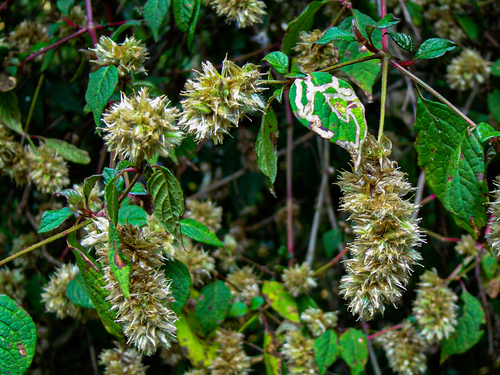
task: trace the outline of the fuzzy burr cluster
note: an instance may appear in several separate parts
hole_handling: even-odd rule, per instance
[[[418,226],[418,220],[413,217],[419,207],[403,197],[413,190],[410,184],[404,178],[405,174],[398,169],[396,162],[389,159],[392,145],[386,137],[380,144],[373,136],[369,135],[366,139],[362,148],[359,168],[351,172],[343,172],[338,183],[344,193],[342,209],[351,213],[350,218],[354,223],[353,231],[355,235],[354,241],[349,245],[352,257],[345,262],[347,273],[341,280],[340,292],[349,303],[348,310],[366,320],[372,320],[378,312],[383,313],[385,309],[385,304],[394,304],[401,296],[407,284],[414,265],[422,259],[418,251],[413,248],[423,243]],[[354,160],[358,160],[358,155],[352,155]]]
[[[181,143],[185,135],[177,126],[176,122],[179,112],[177,108],[169,106],[169,102],[167,96],[161,96],[154,98],[149,98],[147,89],[143,88],[139,93],[131,97],[127,97],[123,92],[121,96],[121,101],[113,106],[103,114],[102,120],[106,125],[104,139],[110,151],[116,152],[116,157],[122,156],[137,163],[150,158],[157,154],[167,157],[170,150]]]
[[[263,1],[259,0],[210,0],[209,3],[216,11],[219,16],[225,16],[229,23],[232,19],[236,21],[239,28],[243,28],[255,24],[262,23],[262,18],[266,13],[264,9],[266,5]]]
[[[309,292],[309,290],[317,286],[317,284],[313,277],[313,272],[307,263],[303,263],[301,266],[297,264],[288,268],[284,270],[282,278],[285,286],[290,293],[295,297],[301,294]]]
[[[465,257],[470,256],[476,256],[479,254],[479,250],[477,242],[469,235],[462,235],[461,240],[455,247],[456,252],[461,255]]]
[[[425,351],[428,345],[422,335],[416,331],[409,321],[404,321],[400,330],[391,330],[375,338],[375,343],[382,346],[389,361],[390,367],[399,374],[404,375],[416,375],[424,373],[427,367]]]
[[[453,59],[447,67],[446,79],[451,88],[457,89],[463,91],[470,89],[478,85],[485,83],[489,77],[491,69],[491,62],[486,61],[477,51],[470,49],[464,49],[461,54]]]
[[[176,327],[177,315],[170,309],[170,305],[174,300],[169,283],[160,267],[165,259],[160,245],[162,240],[155,241],[154,236],[146,236],[139,228],[129,225],[124,225],[117,228],[120,244],[120,251],[131,264],[129,279],[130,298],[126,298],[120,286],[109,265],[107,246],[97,246],[97,253],[100,257],[99,261],[104,264],[104,277],[106,281],[106,288],[109,292],[108,300],[112,309],[117,311],[116,319],[122,326],[128,344],[132,343],[140,352],[149,355],[155,354],[160,345],[169,349],[172,342],[176,342]]]
[[[215,260],[209,253],[205,251],[198,245],[193,246],[190,240],[184,239],[184,244],[187,250],[179,249],[175,254],[175,258],[184,263],[190,272],[191,280],[193,285],[204,284],[205,280],[211,278],[211,273],[215,268]]]
[[[441,279],[432,271],[426,271],[421,277],[421,281],[418,285],[417,296],[414,302],[414,306],[413,311],[421,330],[422,335],[430,342],[440,341],[450,336],[455,330],[458,306],[456,304],[458,297],[447,287],[445,282]]]
[[[8,39],[9,44],[11,48],[16,49],[22,53],[27,53],[30,51],[31,47],[41,42],[48,42],[48,28],[38,21],[33,21],[25,20],[16,26],[15,30],[10,33]]]
[[[222,207],[218,207],[215,203],[210,200],[204,201],[200,201],[191,199],[186,202],[186,209],[185,218],[191,218],[207,226],[216,232],[221,228],[222,220],[222,213],[223,215]]]
[[[129,38],[127,37],[123,43],[118,44],[108,37],[104,36],[101,36],[95,49],[89,49],[97,55],[97,60],[90,60],[100,66],[117,66],[120,76],[123,76],[129,72],[136,73],[146,72],[143,65],[147,57],[148,53],[144,44],[133,37]]]
[[[490,192],[494,199],[494,201],[490,202],[489,209],[489,213],[493,216],[489,228],[491,232],[487,235],[487,239],[492,251],[494,255],[498,258],[500,257],[500,180],[498,176],[493,182],[496,189]]]
[[[291,330],[286,333],[284,337],[284,343],[281,349],[281,353],[286,361],[286,367],[289,374],[306,375],[316,375],[320,373],[316,362],[313,345],[315,340],[305,337],[299,330]]]
[[[338,311],[334,312],[324,312],[320,309],[312,308],[307,308],[300,316],[300,320],[305,323],[314,337],[318,337],[324,334],[327,329],[332,329],[336,327],[338,319]]]
[[[331,43],[323,45],[313,43],[317,42],[322,37],[323,33],[320,29],[316,29],[310,32],[300,31],[299,40],[295,49],[298,53],[298,63],[305,72],[314,72],[329,67],[338,63],[339,58],[337,49]]]
[[[239,123],[249,112],[262,111],[265,106],[265,101],[258,92],[265,90],[260,85],[258,66],[251,64],[246,64],[241,68],[231,61],[224,59],[221,74],[215,68],[209,61],[202,64],[203,73],[195,71],[198,77],[193,80],[188,80],[182,95],[186,98],[181,101],[183,109],[179,123],[181,127],[194,136],[198,142],[206,138],[212,139],[215,144],[222,143],[225,134],[229,134],[229,130],[234,127],[238,127]]]
[[[254,274],[253,270],[250,266],[246,266],[241,269],[239,269],[227,275],[228,285],[231,291],[232,295],[236,297],[241,297],[245,301],[249,301],[260,294],[260,289],[259,285],[261,282],[258,277]]]
[[[251,364],[250,359],[245,353],[243,349],[243,341],[244,335],[240,333],[228,330],[221,329],[217,334],[216,342],[220,345],[220,349],[217,352],[217,357],[213,359],[211,364],[209,367],[211,375],[246,375],[250,373],[250,368]]]
[[[135,349],[121,343],[115,342],[116,348],[103,350],[99,356],[99,363],[105,367],[104,375],[145,375],[148,366],[143,365],[142,360],[143,357]]]
[[[34,151],[29,145],[26,149],[25,156],[27,159],[28,169],[28,173],[27,177],[28,181],[34,184],[40,192],[51,194],[61,190],[70,183],[68,176],[69,172],[65,161],[54,149],[43,143]]]

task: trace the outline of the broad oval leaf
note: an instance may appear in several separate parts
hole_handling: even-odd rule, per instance
[[[223,248],[224,244],[220,241],[212,230],[203,224],[195,220],[190,218],[180,220],[181,229],[181,233],[196,241],[198,241],[210,245]]]
[[[327,73],[315,72],[304,78],[295,80],[290,90],[290,101],[293,112],[302,124],[322,137],[347,149],[353,148],[358,149],[367,133],[367,129],[363,105],[350,85],[344,81]]]
[[[332,330],[327,330],[324,334],[315,340],[313,345],[314,349],[316,362],[320,371],[320,375],[323,375],[327,368],[333,364],[337,358],[339,354],[339,348],[337,340],[337,334]]]
[[[21,122],[21,114],[18,105],[18,101],[17,97],[13,91],[7,92],[0,92],[0,123],[6,127],[20,134],[24,133]]]
[[[177,315],[180,311],[189,298],[190,294],[191,277],[188,268],[183,263],[178,260],[174,260],[168,261],[162,267],[166,278],[172,280],[170,287],[175,301],[169,305],[170,307]]]
[[[94,308],[94,305],[88,293],[82,278],[80,272],[75,279],[71,280],[68,284],[66,288],[66,294],[70,301],[76,305],[81,306],[87,308]]]
[[[231,306],[231,293],[228,287],[220,280],[216,280],[215,282],[207,285],[200,291],[200,295],[195,306],[195,313],[198,320],[205,335],[209,334],[213,330],[223,322]]]
[[[85,98],[88,105],[93,112],[96,125],[99,125],[102,112],[106,106],[114,91],[118,83],[118,69],[114,66],[107,66],[101,68],[95,72],[91,73]]]
[[[71,162],[78,164],[88,164],[91,160],[89,156],[87,151],[80,149],[75,146],[60,139],[49,138],[45,139],[45,143],[51,148],[57,151],[57,153],[65,159]]]
[[[173,12],[176,23],[180,31],[184,32],[188,32],[189,27],[194,8],[194,0],[173,0]]]
[[[448,51],[452,50],[456,47],[455,43],[449,40],[440,38],[432,38],[424,41],[418,49],[414,57],[415,60],[424,59],[431,59],[439,57],[443,55]]]
[[[155,42],[157,41],[160,26],[161,26],[168,12],[170,5],[170,0],[148,0],[144,6],[143,10],[144,12],[144,17],[151,31],[152,31]]]
[[[262,60],[267,61],[268,61],[273,68],[279,73],[284,74],[288,73],[288,68],[289,60],[287,55],[280,51],[274,51],[265,56]]]
[[[300,322],[299,315],[298,306],[296,301],[290,293],[286,290],[285,286],[280,283],[276,281],[269,281],[265,280],[263,283],[262,292],[263,295],[267,301],[275,311],[285,318],[294,322]]]
[[[37,337],[36,327],[30,316],[25,310],[18,306],[16,302],[6,295],[0,294],[0,373],[3,375],[22,375],[29,368],[34,356]]]
[[[412,38],[408,35],[403,33],[389,32],[386,34],[389,35],[396,44],[400,47],[412,53],[414,48],[413,42]]]
[[[418,155],[418,165],[425,170],[427,180],[431,188],[443,205],[453,216],[458,225],[465,229],[476,239],[487,222],[487,217],[484,204],[488,201],[487,197],[488,189],[485,177],[486,173],[483,148],[476,132],[470,132],[467,123],[443,104],[423,99],[418,99],[415,129],[417,136],[416,148]]]
[[[255,147],[258,168],[270,179],[271,185],[275,182],[277,174],[277,147],[279,132],[277,118],[272,107],[268,106],[262,119],[262,123],[256,140]]]
[[[74,189],[66,189],[64,190],[54,194],[56,195],[60,195],[65,197],[70,205],[76,207],[79,205],[77,204],[82,202],[82,197],[79,192]]]
[[[56,211],[45,211],[42,216],[41,222],[37,233],[45,233],[50,231],[58,227],[67,219],[72,216],[73,216],[73,212],[67,207],[65,207]]]
[[[368,349],[366,336],[361,332],[352,328],[348,328],[340,337],[340,352],[341,356],[351,369],[351,374],[355,375],[363,373],[366,364],[368,359]]]
[[[333,27],[329,29],[328,29],[319,40],[314,43],[324,45],[329,43],[333,41],[334,40],[342,40],[348,42],[352,42],[357,40],[355,38],[351,32],[343,30],[338,27]]]

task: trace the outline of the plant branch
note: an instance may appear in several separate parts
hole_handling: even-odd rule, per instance
[[[316,277],[324,272],[328,269],[335,265],[343,256],[345,254],[346,254],[349,248],[347,247],[341,251],[337,256],[328,263],[319,268],[318,270],[314,271],[313,276],[314,277]]]
[[[98,42],[96,31],[96,28],[93,19],[92,9],[92,5],[91,0],[85,0],[86,13],[87,19],[87,28],[92,40],[93,46],[95,46]]]
[[[26,137],[27,137],[28,141],[31,145],[34,149],[35,147],[32,141],[29,136],[27,136],[29,127],[34,110],[40,91],[44,79],[44,75],[43,72],[40,76],[30,107],[27,118],[21,143],[21,145]]]
[[[367,56],[366,56],[355,59],[334,65],[332,66],[318,71],[321,72],[329,72],[347,66],[352,65],[363,62],[377,59],[381,59],[383,57],[379,54],[375,54]]]
[[[286,196],[287,218],[287,249],[289,256],[288,265],[290,268],[293,264],[294,252],[293,216],[293,196],[292,173],[292,162],[293,140],[293,118],[288,95],[285,96],[286,119],[288,124],[287,131],[286,165]]]
[[[381,142],[382,137],[384,128],[385,114],[387,94],[388,69],[388,63],[389,57],[384,55],[382,62],[382,77],[381,98],[381,102],[380,119],[378,137],[378,142]]]

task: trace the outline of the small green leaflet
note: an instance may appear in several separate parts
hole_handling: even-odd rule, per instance
[[[21,375],[29,368],[34,356],[37,337],[37,332],[36,327],[30,315],[13,300],[6,295],[0,294],[0,374]]]
[[[264,361],[267,375],[282,375],[282,363],[281,356],[279,350],[280,343],[278,339],[275,334],[266,331],[264,335],[264,341],[263,345],[264,353]]]
[[[180,311],[189,298],[190,292],[191,280],[189,270],[183,263],[178,260],[166,261],[162,269],[167,280],[172,280],[170,287],[175,301],[169,305],[170,307],[177,315]]]
[[[133,26],[137,26],[141,25],[143,21],[141,20],[130,20],[120,25],[112,34],[110,38],[114,41],[117,42],[118,38],[121,34],[123,32],[129,28]]]
[[[76,208],[78,207],[78,204],[82,202],[82,198],[80,194],[74,189],[66,189],[64,190],[54,194],[57,195],[64,196],[68,201],[68,203],[72,206]]]
[[[81,274],[78,274],[75,279],[71,280],[68,284],[66,288],[66,294],[70,301],[76,305],[81,306],[87,308],[94,308],[94,305],[87,291],[82,278]]]
[[[353,149],[358,149],[367,133],[367,129],[363,105],[350,85],[344,81],[327,73],[315,72],[302,79],[296,79],[290,88],[290,101],[293,112],[302,124],[322,137],[348,150]]]
[[[399,23],[401,21],[400,20],[396,18],[391,14],[386,14],[383,18],[373,25],[369,25],[365,26],[365,30],[369,40],[371,41],[371,37],[374,30],[377,29],[387,29]]]
[[[314,43],[324,45],[329,43],[333,41],[334,40],[342,40],[347,42],[351,42],[356,41],[355,37],[353,36],[352,32],[346,31],[341,29],[337,27],[333,27],[329,29],[328,29],[319,40]]]
[[[342,230],[338,228],[337,229],[333,229],[329,231],[324,234],[322,239],[323,243],[323,247],[328,258],[332,258],[335,252],[337,251],[340,244],[342,240]]]
[[[203,224],[195,220],[190,218],[180,220],[181,229],[181,233],[196,241],[201,242],[206,244],[223,248],[224,244],[220,241],[212,230]]]
[[[82,150],[71,144],[59,139],[47,138],[49,139],[45,139],[45,143],[51,148],[56,151],[61,156],[65,159],[71,162],[78,164],[88,164],[91,160],[89,156],[87,151]]]
[[[102,113],[113,93],[118,83],[118,71],[115,65],[101,68],[95,72],[91,73],[89,82],[85,98],[89,107],[93,112],[96,125],[99,126]]]
[[[173,10],[175,21],[180,31],[184,32],[188,32],[190,21],[193,13],[194,7],[194,0],[173,0]]]
[[[234,303],[233,303],[230,308],[228,312],[227,317],[232,318],[241,317],[245,315],[249,310],[249,309],[245,303],[238,301]]]
[[[254,311],[258,309],[262,306],[264,305],[265,301],[261,296],[257,296],[252,298],[250,305],[251,310]]]
[[[200,296],[197,301],[195,308],[195,313],[201,326],[203,332],[206,336],[223,322],[231,306],[231,293],[228,287],[220,280],[216,280],[215,282],[207,285],[200,291]]]
[[[361,332],[352,328],[348,328],[340,337],[340,352],[341,356],[351,369],[351,374],[355,375],[363,373],[366,364],[368,359],[367,337]]]
[[[0,92],[0,123],[6,127],[20,134],[24,133],[21,122],[21,114],[18,105],[18,101],[17,97],[13,91],[7,92]]]
[[[389,32],[386,34],[389,35],[396,44],[400,47],[406,50],[411,53],[413,52],[414,46],[412,39],[409,35],[403,33]]]
[[[443,340],[441,343],[442,347],[441,356],[442,361],[451,355],[464,353],[477,344],[484,333],[484,331],[480,329],[481,324],[485,323],[485,318],[483,309],[480,302],[468,292],[464,290],[460,298],[464,303],[462,315],[457,319],[458,321],[454,334],[448,339]]]
[[[440,38],[432,38],[424,41],[415,54],[414,60],[427,59],[431,59],[439,57],[443,55],[448,51],[452,50],[456,47],[455,43],[449,40]]]
[[[87,209],[89,207],[88,206],[90,195],[95,186],[97,182],[102,176],[103,175],[93,175],[84,179],[83,188],[82,188],[84,196],[84,205]]]
[[[443,104],[423,99],[418,99],[415,129],[417,135],[416,150],[418,154],[418,164],[425,172],[427,180],[433,191],[444,206],[453,216],[458,225],[465,229],[476,239],[487,222],[487,217],[484,205],[487,201],[488,188],[485,177],[486,173],[483,147],[475,131],[469,132],[468,124],[460,117]]]
[[[130,298],[129,283],[129,278],[131,266],[130,261],[121,253],[120,248],[120,242],[118,234],[116,228],[113,223],[110,222],[108,229],[108,259],[112,273],[116,278],[125,297],[129,299]]]
[[[157,41],[158,37],[159,30],[167,14],[170,7],[170,0],[148,0],[144,6],[143,10],[144,12],[144,17],[149,27],[152,32],[155,42]]]
[[[277,172],[277,144],[279,135],[277,118],[274,111],[270,105],[266,106],[264,115],[262,118],[262,122],[255,145],[255,149],[257,158],[257,167],[270,179],[271,187],[274,190],[272,186],[276,180]]]
[[[316,363],[318,364],[319,370],[320,375],[323,375],[327,368],[333,364],[337,358],[339,354],[339,349],[337,341],[337,336],[334,330],[327,330],[324,334],[315,340],[313,345],[315,354]]]
[[[476,131],[479,138],[480,142],[484,142],[490,140],[491,138],[495,138],[500,137],[500,132],[495,130],[492,126],[483,122],[477,125]]]
[[[70,13],[72,7],[73,7],[75,0],[57,0],[56,5],[58,9],[64,16],[68,17]]]
[[[45,233],[50,231],[58,227],[67,219],[72,216],[73,216],[73,212],[67,206],[61,209],[56,211],[46,211],[43,213],[41,222],[37,233]]]
[[[499,59],[495,61],[491,67],[491,75],[492,75],[496,77],[500,77],[500,59]]]
[[[296,322],[300,322],[297,302],[295,300],[293,297],[286,289],[283,285],[276,281],[269,281],[265,280],[263,283],[262,294],[267,301],[275,311],[285,318],[291,321]]]
[[[288,73],[288,66],[289,62],[287,54],[286,56],[283,52],[278,51],[274,51],[265,56],[265,57],[261,60],[268,61],[275,70],[279,73],[284,74]]]

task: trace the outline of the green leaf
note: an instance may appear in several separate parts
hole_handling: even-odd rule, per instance
[[[118,189],[116,188],[117,176],[115,176],[109,181],[105,187],[105,198],[107,206],[108,215],[113,226],[117,226],[119,215],[118,217],[119,206],[118,193]]]
[[[58,227],[67,219],[72,216],[73,216],[73,212],[67,207],[62,208],[62,209],[54,211],[45,211],[42,216],[41,222],[37,233],[45,233],[50,231]]]
[[[13,91],[6,92],[0,92],[0,123],[6,127],[22,135],[24,132],[21,122],[21,114],[19,110],[17,97]]]
[[[120,248],[120,243],[118,234],[116,228],[114,224],[110,222],[108,229],[108,259],[112,273],[116,278],[125,297],[129,299],[130,297],[129,283],[130,279],[130,273],[131,265],[129,260],[121,253]]]
[[[453,13],[453,17],[456,19],[460,26],[465,32],[465,33],[469,39],[473,41],[477,41],[480,35],[480,31],[478,25],[469,17],[470,16]]]
[[[333,229],[324,234],[322,239],[323,243],[323,247],[328,258],[333,258],[334,253],[338,252],[338,248],[342,240],[342,230],[339,228]]]
[[[338,27],[333,27],[329,29],[328,29],[319,40],[314,43],[317,44],[323,45],[328,44],[334,40],[342,40],[348,42],[352,42],[357,40],[355,38],[351,32],[343,30]]]
[[[286,74],[285,77],[288,78],[302,78],[307,76],[307,74],[305,73],[297,62],[292,62],[290,73]]]
[[[63,196],[67,198],[68,202],[71,206],[75,207],[79,206],[77,205],[82,202],[82,198],[80,194],[76,190],[72,189],[66,189],[64,190],[56,193],[53,195],[58,195]]]
[[[97,182],[102,176],[103,175],[92,175],[92,176],[85,178],[83,184],[83,188],[82,188],[84,196],[84,201],[85,207],[89,208],[88,207],[88,203],[91,192],[94,188]]]
[[[116,311],[111,309],[111,307],[107,300],[109,293],[106,289],[106,283],[100,271],[88,257],[85,253],[85,251],[75,239],[74,232],[68,238],[68,245],[75,256],[78,267],[84,283],[90,297],[104,326],[108,332],[118,338],[123,338],[122,328],[120,324],[116,322]]]
[[[285,88],[283,85],[281,88],[277,89],[273,92],[273,96],[281,105],[282,101],[282,96]]]
[[[488,103],[488,107],[489,111],[493,117],[497,122],[500,122],[500,105],[497,103],[500,103],[500,89],[496,88],[492,91],[493,92],[488,93],[487,101]]]
[[[131,195],[148,195],[148,193],[146,189],[142,183],[140,182],[136,182],[132,188],[129,193]]]
[[[356,375],[362,373],[367,362],[368,355],[367,342],[366,336],[361,332],[352,328],[348,328],[340,337],[340,353],[343,360],[348,364],[351,369],[351,374]]]
[[[452,50],[456,47],[455,43],[449,40],[440,38],[432,38],[424,41],[418,49],[414,57],[414,60],[427,59],[431,59],[439,57],[443,55],[448,51]]]
[[[146,211],[142,208],[138,206],[134,205],[127,205],[120,208],[118,215],[118,223],[122,224],[122,225],[127,223],[131,225],[137,225],[142,228],[147,222],[147,215]]]
[[[189,26],[188,32],[187,43],[188,48],[191,52],[195,52],[192,49],[198,18],[201,5],[201,0],[194,0],[194,9]]]
[[[500,59],[499,59],[495,61],[491,67],[491,75],[496,77],[500,77]]]
[[[371,60],[357,64],[346,66],[341,69],[352,81],[362,89],[370,101],[372,93],[372,88],[380,71],[380,64],[378,60]],[[358,58],[374,55],[365,48],[360,48],[357,41],[348,42],[339,40],[336,44],[340,58],[340,64]],[[364,37],[368,37],[365,30],[366,26],[375,24],[374,20],[368,16],[354,9],[356,23]],[[372,41],[377,48],[381,49],[381,30],[375,29],[372,35]],[[340,28],[344,30],[349,31],[352,35],[352,23],[353,17],[349,17],[341,23]]]
[[[188,32],[190,21],[193,13],[194,7],[194,0],[173,0],[173,8],[174,18],[177,25],[180,31],[184,32]]]
[[[36,326],[28,313],[23,309],[13,300],[6,295],[0,294],[0,373],[3,375],[22,375],[29,368],[34,356],[37,337]]]
[[[144,87],[148,89],[149,94],[153,97],[164,95],[164,92],[155,84],[149,81],[145,80],[135,80],[131,82],[131,83],[137,91],[140,91],[140,88]]]
[[[323,375],[327,368],[333,364],[337,358],[339,354],[339,349],[337,341],[337,336],[334,330],[327,330],[324,334],[315,340],[313,345],[315,354],[316,363],[318,364],[319,370],[320,375]]]
[[[271,185],[275,183],[277,172],[277,147],[279,132],[277,118],[274,111],[271,106],[267,106],[263,117],[262,118],[262,122],[255,145],[255,149],[257,158],[257,167],[270,179]]]
[[[272,333],[266,331],[264,335],[263,350],[264,348],[264,361],[266,369],[266,375],[282,375],[282,363],[281,356],[279,352],[279,348],[280,344],[276,336]]]
[[[262,292],[263,296],[275,311],[285,318],[291,321],[296,322],[300,322],[297,302],[290,293],[286,290],[285,286],[280,283],[276,281],[269,281],[265,280],[263,283]]]
[[[256,296],[252,298],[250,305],[251,310],[254,311],[258,310],[260,307],[264,305],[265,301],[261,296]]]
[[[219,348],[217,344],[212,340],[212,344],[209,345],[207,342],[199,338],[193,331],[193,319],[181,312],[178,319],[175,324],[177,329],[177,337],[179,344],[191,362],[192,366],[202,366],[207,367],[211,365],[213,360],[218,356],[216,352]]]
[[[493,257],[488,253],[486,253],[481,260],[481,265],[487,279],[492,279],[495,275],[499,269],[499,265],[495,258]]]
[[[87,90],[85,97],[87,103],[94,115],[95,122],[97,126],[100,124],[100,120],[102,113],[113,93],[117,85],[119,76],[117,66],[109,66],[101,68],[95,72],[91,73]]]
[[[347,149],[359,147],[366,135],[367,129],[363,105],[350,85],[344,81],[327,73],[314,72],[304,79],[296,79],[290,88],[290,104],[295,115],[302,124],[322,137]]]
[[[483,148],[476,132],[469,132],[467,123],[443,104],[422,99],[418,99],[415,129],[417,136],[416,148],[418,155],[418,164],[425,172],[427,180],[433,191],[444,206],[453,216],[458,225],[465,229],[476,239],[487,221],[484,205],[487,201],[488,188],[485,177],[486,173]]]
[[[190,218],[180,220],[181,233],[196,241],[198,241],[210,245],[223,248],[224,244],[220,241],[212,230],[203,224],[195,220]]]
[[[170,0],[148,0],[144,6],[143,10],[144,12],[144,17],[151,31],[152,31],[155,42],[157,41],[158,37],[159,30],[167,14],[170,7]]]
[[[147,185],[147,190],[154,202],[153,211],[157,219],[167,232],[173,235],[177,238],[180,238],[180,218],[183,214],[185,209],[183,193],[179,183],[169,170],[163,167],[160,167],[149,179]]]
[[[70,12],[74,5],[75,0],[57,0],[56,6],[61,13],[63,15],[67,17],[69,16]]]
[[[282,45],[283,52],[287,55],[291,55],[296,44],[298,40],[300,31],[308,31],[312,28],[315,14],[324,4],[328,3],[328,0],[324,0],[322,1],[314,1],[310,3],[304,11],[300,14],[298,18],[289,23],[286,32]]]
[[[205,335],[209,334],[212,330],[219,326],[224,320],[231,306],[231,293],[228,287],[220,280],[216,280],[215,282],[207,285],[200,291],[200,296],[197,301],[195,308],[195,313],[200,323],[202,330]]]
[[[302,314],[306,309],[311,308],[318,309],[319,307],[316,302],[311,296],[305,294],[301,294],[297,299],[296,298],[299,310],[299,314]]]
[[[458,323],[452,336],[448,339],[443,340],[441,343],[441,357],[442,361],[451,355],[464,353],[477,344],[484,333],[484,331],[480,329],[481,324],[485,322],[485,317],[483,309],[480,302],[476,298],[466,291],[464,290],[460,298],[464,302],[464,306],[462,308],[462,315],[457,319]]]
[[[486,123],[482,122],[477,125],[476,131],[480,141],[482,143],[492,138],[500,137],[500,132],[495,130],[493,127]]]
[[[112,178],[116,176],[116,172],[114,169],[105,167],[102,173],[105,187],[108,185]],[[116,189],[119,193],[123,191],[125,186],[124,185],[124,180],[122,176],[121,175],[116,183]]]
[[[87,151],[80,149],[75,146],[60,139],[49,138],[45,139],[45,143],[51,148],[57,151],[57,153],[65,159],[74,163],[79,164],[88,164],[91,160],[89,156]]]
[[[282,52],[278,51],[274,51],[265,56],[262,60],[264,61],[268,61],[273,68],[279,73],[284,74],[288,73],[288,68],[289,60],[287,55],[286,55]]]
[[[391,14],[389,13],[390,14],[386,14],[383,18],[373,25],[369,25],[365,26],[365,30],[369,40],[371,41],[371,37],[374,30],[377,29],[387,29],[399,23],[401,21],[400,20],[396,18]]]
[[[228,312],[227,317],[231,318],[240,317],[244,316],[249,310],[245,303],[239,301],[232,304]]]
[[[386,34],[389,35],[396,44],[400,47],[410,52],[411,53],[413,52],[414,46],[412,38],[408,35],[403,33],[389,32]]]
[[[163,267],[162,265],[162,271],[163,269],[166,278],[172,280],[170,286],[172,290],[172,294],[176,301],[170,304],[170,308],[177,314],[181,311],[182,308],[189,298],[190,294],[191,277],[188,269],[183,263],[178,260],[174,260],[170,261],[167,261]]]
[[[82,278],[81,274],[78,274],[77,277],[69,282],[66,288],[66,294],[70,301],[74,303],[75,305],[82,306],[86,308],[94,308],[94,305],[88,293]]]
[[[142,21],[143,20],[129,20],[122,24],[114,31],[110,37],[113,41],[117,42],[119,36],[126,30],[131,27],[141,25]]]

